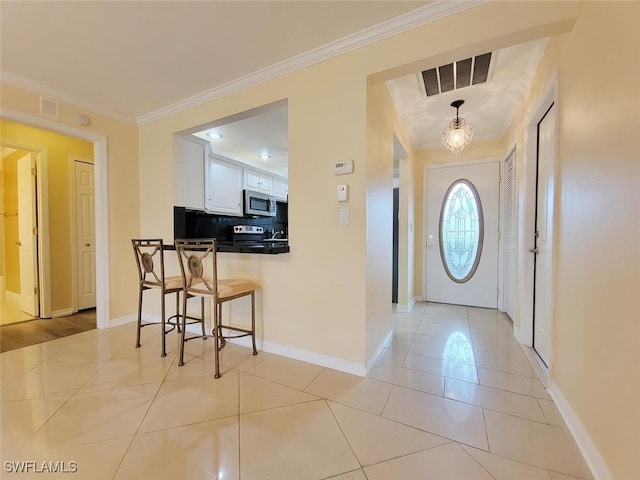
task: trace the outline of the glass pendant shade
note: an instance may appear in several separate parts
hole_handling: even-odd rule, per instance
[[[464,102],[460,100],[452,103],[452,104],[456,109],[456,116],[449,124],[448,128],[443,130],[442,135],[442,140],[445,147],[457,155],[471,142],[474,131],[472,126],[468,125],[464,118],[460,118],[458,115],[458,108]]]

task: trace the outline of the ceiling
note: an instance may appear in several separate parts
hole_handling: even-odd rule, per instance
[[[397,109],[403,121],[407,134],[417,149],[428,149],[442,146],[442,131],[455,116],[456,110],[450,104],[459,99],[466,101],[460,108],[460,114],[474,129],[474,142],[502,138],[514,116],[532,79],[533,75],[547,43],[547,38],[516,45],[492,53],[491,65],[487,82],[426,97],[421,72],[388,81],[387,84]],[[454,62],[464,59],[452,58],[448,60]]]
[[[138,119],[153,112],[243,77],[431,3],[424,1],[175,1],[2,1],[0,20],[0,56],[3,81],[24,80],[130,119]]]
[[[463,2],[399,1],[188,1],[184,0],[164,1],[144,0],[123,2],[107,1],[84,2],[72,1],[32,2],[2,1],[0,21],[0,64],[3,82],[14,84],[135,124],[177,105],[184,105],[250,77],[318,51],[352,38],[371,38],[385,26],[446,4],[459,8]],[[466,100],[459,113],[475,128],[475,141],[502,137],[522,99],[545,45],[543,39],[494,52],[488,82],[427,98],[420,84],[421,72],[386,82],[411,141],[419,149],[441,146],[441,132],[456,113],[449,103],[459,98]],[[287,154],[286,106],[216,127],[223,137],[211,143],[214,151],[286,176]],[[265,148],[272,157],[266,162],[256,158]],[[482,0],[467,0],[468,9]]]

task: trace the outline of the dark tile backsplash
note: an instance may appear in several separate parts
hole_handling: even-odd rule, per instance
[[[264,227],[266,239],[272,236],[273,231],[288,231],[287,203],[277,202],[278,213],[277,217],[239,217],[211,214],[196,210],[192,210],[182,207],[174,206],[174,238],[215,238],[219,241],[233,241],[233,225],[252,225]]]

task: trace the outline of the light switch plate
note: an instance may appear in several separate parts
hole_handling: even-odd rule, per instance
[[[341,208],[339,211],[339,224],[341,225],[345,225],[349,224],[349,209],[347,208]]]
[[[344,184],[340,185],[338,185],[337,190],[337,200],[340,202],[347,202],[348,200],[348,189],[349,191],[348,185]]]

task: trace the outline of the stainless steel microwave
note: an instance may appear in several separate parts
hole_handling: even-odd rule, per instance
[[[276,216],[276,202],[275,198],[266,194],[249,190],[244,190],[244,215],[263,216]]]

